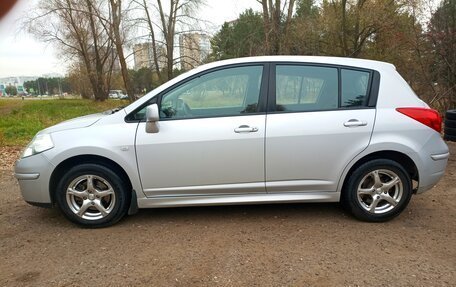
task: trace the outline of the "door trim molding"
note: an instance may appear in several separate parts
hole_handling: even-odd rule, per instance
[[[253,183],[222,184],[178,187],[153,188],[145,189],[144,192],[148,198],[175,197],[201,196],[209,194],[219,195],[224,194],[232,195],[240,193],[247,193],[251,194],[258,193],[265,194],[265,182],[255,182]]]

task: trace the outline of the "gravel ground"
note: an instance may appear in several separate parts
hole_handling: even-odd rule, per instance
[[[0,286],[268,286],[456,286],[456,201],[451,199],[456,195],[456,144],[449,143],[452,153],[445,177],[432,191],[413,197],[409,206],[401,216],[391,222],[374,224],[356,221],[336,204],[300,204],[182,208],[141,210],[113,227],[95,230],[81,229],[66,221],[57,209],[43,209],[27,205],[21,198],[17,182],[9,169],[0,171]]]

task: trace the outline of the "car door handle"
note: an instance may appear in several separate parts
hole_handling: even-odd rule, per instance
[[[345,128],[346,127],[351,127],[366,126],[367,124],[367,122],[356,120],[358,119],[351,119],[344,123]]]
[[[243,125],[239,126],[240,127],[234,129],[234,132],[237,133],[244,133],[257,132],[258,130],[258,128],[256,127],[251,127],[247,125]]]

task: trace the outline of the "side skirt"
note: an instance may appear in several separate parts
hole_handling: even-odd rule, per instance
[[[202,206],[225,205],[263,204],[283,203],[304,202],[339,202],[340,198],[340,193],[336,192],[325,192],[311,193],[284,193],[262,194],[227,195],[203,196],[186,196],[172,197],[168,196],[164,197],[142,198],[138,198],[138,208],[159,208],[185,206]]]

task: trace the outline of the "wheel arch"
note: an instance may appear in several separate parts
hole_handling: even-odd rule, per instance
[[[358,167],[367,162],[372,160],[379,159],[388,159],[394,161],[403,166],[409,175],[412,180],[419,182],[419,172],[414,160],[404,153],[398,151],[390,150],[384,150],[382,151],[376,151],[368,154],[359,159],[351,166],[343,179],[342,184],[340,191],[341,195],[347,182],[351,175]],[[414,190],[415,193],[415,187]]]
[[[112,160],[103,156],[87,154],[77,155],[66,159],[58,164],[54,169],[51,175],[49,183],[49,191],[53,205],[56,202],[55,195],[58,183],[60,179],[70,168],[83,163],[87,163],[98,164],[110,169],[111,169],[121,177],[127,185],[128,189],[133,193],[132,183],[127,173],[119,164]]]

